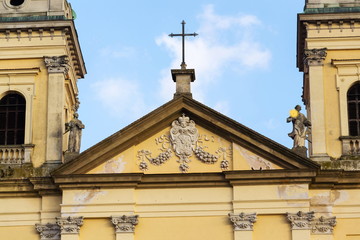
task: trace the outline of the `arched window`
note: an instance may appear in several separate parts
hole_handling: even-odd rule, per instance
[[[3,97],[0,101],[0,145],[15,145],[24,143],[25,125],[25,117],[26,103],[25,99],[21,95],[14,93],[10,93]]]
[[[352,136],[360,136],[360,83],[356,84],[350,88],[347,94],[348,111],[349,131],[349,135]]]

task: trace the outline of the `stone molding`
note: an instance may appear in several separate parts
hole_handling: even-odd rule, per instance
[[[322,66],[327,55],[327,50],[326,48],[323,48],[319,49],[305,49],[304,52],[304,59],[305,65],[310,66]]]
[[[228,215],[231,222],[233,223],[234,231],[252,231],[253,229],[253,225],[256,221],[256,213],[251,213],[247,214],[243,212],[239,213],[241,214],[237,214],[229,213]]]
[[[67,56],[65,55],[61,56],[44,56],[44,59],[45,65],[48,69],[48,72],[51,73],[62,73],[66,74],[69,70],[69,66],[68,64],[69,60]]]
[[[40,239],[43,240],[60,240],[60,226],[55,223],[48,223],[46,224],[36,224],[35,226],[40,235]]]
[[[337,222],[336,221],[336,217],[332,217],[326,218],[322,216],[320,218],[316,219],[312,222],[312,234],[331,234],[333,233],[333,229]]]
[[[70,217],[56,217],[56,223],[60,226],[61,234],[61,235],[66,234],[78,234],[81,226],[83,225],[83,217],[72,217],[68,216]]]
[[[132,233],[135,231],[135,227],[138,223],[138,215],[134,215],[126,216],[128,215],[124,215],[122,216],[112,216],[111,220],[113,224],[114,224],[116,229],[116,233]]]
[[[290,222],[291,224],[292,230],[298,230],[311,229],[311,222],[313,221],[314,217],[314,212],[304,212],[300,211],[297,213],[287,213],[287,218]]]

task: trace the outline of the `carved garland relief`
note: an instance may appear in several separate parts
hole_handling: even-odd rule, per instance
[[[149,169],[149,163],[152,165],[159,166],[164,164],[174,155],[178,157],[177,161],[179,164],[179,168],[181,172],[185,173],[190,169],[189,163],[191,162],[190,157],[194,155],[198,160],[205,164],[214,164],[220,161],[220,168],[224,170],[228,169],[229,165],[229,161],[228,160],[232,155],[230,147],[226,148],[224,147],[220,147],[213,153],[205,151],[208,147],[203,144],[209,141],[214,141],[214,137],[209,137],[205,135],[201,135],[196,127],[196,123],[184,114],[182,116],[172,122],[171,128],[169,134],[160,136],[159,138],[155,139],[156,144],[161,146],[160,150],[162,151],[156,158],[152,157],[152,153],[147,150],[139,150],[137,156],[139,163],[139,170],[145,171]]]

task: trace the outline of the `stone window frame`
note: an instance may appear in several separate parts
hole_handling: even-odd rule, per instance
[[[342,155],[360,155],[360,149],[358,146],[360,142],[360,136],[350,136],[349,130],[348,99],[347,95],[350,88],[355,84],[360,82],[360,59],[332,59],[332,65],[337,69],[336,76],[336,88],[338,92],[339,101],[340,121],[340,139],[342,143]]]
[[[25,129],[24,144],[32,144],[32,124],[33,104],[33,100],[35,96],[35,77],[39,74],[40,70],[39,68],[31,68],[27,69],[0,69],[0,98],[2,98],[6,95],[10,93],[17,93],[21,95],[25,98],[26,103],[25,120]]]
[[[3,3],[5,7],[5,8],[10,9],[20,9],[24,7],[28,4],[29,0],[23,0],[25,1],[21,4],[17,6],[15,6],[10,3],[12,1],[10,0],[4,0]]]
[[[360,59],[350,59],[348,60],[344,59],[340,60],[332,59],[332,65],[337,68],[336,79],[336,87],[339,94],[340,121],[340,136],[349,136],[348,112],[347,103],[347,95],[348,91],[352,86],[358,82],[360,83]]]

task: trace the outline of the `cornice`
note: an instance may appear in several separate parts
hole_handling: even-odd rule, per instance
[[[9,32],[27,32],[29,38],[32,38],[34,32],[39,32],[41,33],[45,31],[53,32],[59,30],[63,32],[62,38],[63,36],[67,41],[68,46],[72,49],[71,54],[70,60],[74,65],[75,71],[79,78],[83,78],[86,73],[86,69],[79,42],[78,37],[73,20],[54,20],[52,21],[39,21],[17,22],[0,22],[0,33],[4,33],[5,37],[11,33]]]

